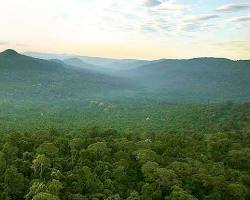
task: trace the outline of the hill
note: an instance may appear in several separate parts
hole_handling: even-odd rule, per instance
[[[62,62],[64,62],[64,63],[73,67],[84,69],[88,69],[94,71],[105,72],[106,69],[102,68],[101,66],[97,66],[95,65],[83,62],[80,58],[75,57],[73,58],[64,59]]]
[[[69,66],[64,63],[53,60],[44,60],[22,55],[12,50],[6,50],[0,54],[0,97],[3,99],[19,100],[21,99],[26,101],[31,100],[48,101],[52,100],[63,101],[68,101],[79,100],[89,98],[108,96],[112,93],[113,96],[116,91],[118,94],[121,89],[129,87],[123,79],[113,77],[86,69],[76,69]]]
[[[250,61],[246,60],[235,61],[222,58],[199,58],[178,60],[176,59],[164,59],[152,61],[132,60],[124,60],[104,59],[102,63],[100,58],[95,58],[98,62],[97,65],[89,64],[89,61],[95,59],[92,58],[84,62],[82,57],[74,57],[61,60],[44,60],[22,55],[10,50],[8,50],[0,54],[1,86],[2,91],[1,95],[11,94],[14,95],[18,92],[24,99],[33,94],[37,97],[48,99],[54,98],[56,93],[58,98],[62,99],[79,100],[89,97],[91,99],[97,98],[122,100],[127,99],[154,100],[161,101],[178,102],[237,101],[245,101],[250,99]]]
[[[60,66],[58,63],[40,59],[30,57],[22,55],[13,50],[9,49],[1,53],[0,54],[0,65],[1,69],[6,68],[4,69],[17,70],[33,70],[52,71],[57,70]]]
[[[200,101],[213,100],[217,101],[238,100],[246,100],[250,98],[250,61],[246,60],[236,61],[220,58],[194,58],[196,59],[178,60],[170,60],[164,59],[150,62],[150,63],[122,73],[120,73],[121,76],[128,77],[133,81],[139,83],[150,92],[155,93],[155,95],[171,99],[193,100]]]

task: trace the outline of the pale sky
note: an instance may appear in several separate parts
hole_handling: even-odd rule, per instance
[[[0,51],[4,50],[8,48],[14,49],[20,52],[29,51],[34,51],[48,53],[62,53],[117,58],[134,58],[147,59],[170,58],[185,58],[209,56],[218,57],[223,57],[235,59],[250,59],[250,0],[0,0]]]

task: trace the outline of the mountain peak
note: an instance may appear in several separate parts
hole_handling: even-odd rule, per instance
[[[8,49],[4,51],[0,54],[4,55],[13,56],[18,55],[18,54],[15,50],[11,49]]]

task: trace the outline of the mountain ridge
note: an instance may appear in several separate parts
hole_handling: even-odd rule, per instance
[[[39,88],[40,94],[45,94],[48,98],[55,93],[60,97],[64,99],[77,99],[89,97],[102,97],[107,99],[122,98],[152,99],[162,101],[177,101],[195,100],[202,101],[207,99],[212,100],[221,101],[250,99],[250,60],[233,60],[221,58],[206,57],[189,59],[163,59],[136,63],[129,61],[115,63],[114,66],[105,68],[98,66],[93,71],[93,67],[90,63],[85,63],[79,58],[71,58],[71,63],[59,60],[47,60],[39,59],[18,54],[8,50],[9,51],[0,54],[0,81],[2,81],[3,89],[9,88],[14,91],[17,86],[23,85],[23,91],[30,87],[30,95],[38,92],[29,85],[44,84],[45,88]],[[9,86],[14,82],[18,84],[12,87]],[[108,70],[114,69],[118,64],[118,70]],[[78,64],[83,66],[77,68]]]
[[[118,95],[120,89],[129,89],[128,83],[121,79],[94,71],[86,69],[77,69],[64,63],[59,62],[56,60],[45,60],[31,57],[20,54],[13,55],[9,55],[10,51],[0,53],[0,97],[4,99],[20,99],[34,101],[34,100],[45,101],[56,101],[75,100],[98,97],[107,96],[115,91]]]
[[[57,56],[62,57],[71,57],[69,58],[78,57],[95,58],[97,58],[115,60],[122,61],[120,60],[129,61],[147,61],[172,60],[184,60],[201,59],[223,59],[235,61],[250,61],[250,57],[249,59],[232,59],[224,57],[220,57],[206,56],[195,57],[187,58],[168,58],[150,59],[145,59],[127,58],[114,58],[104,57],[92,56],[88,56],[73,54],[66,54],[48,53],[34,52],[30,51],[22,52],[22,54],[26,55],[27,54],[36,54],[41,56],[43,55],[55,57]]]

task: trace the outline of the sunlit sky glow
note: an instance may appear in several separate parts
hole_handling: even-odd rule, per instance
[[[15,49],[21,52],[26,51],[33,51],[55,53],[61,53],[118,58],[141,58],[146,59],[169,58],[184,58],[210,56],[219,57],[225,57],[235,59],[250,59],[250,0],[129,0],[7,0],[0,0],[0,51],[9,48]]]

